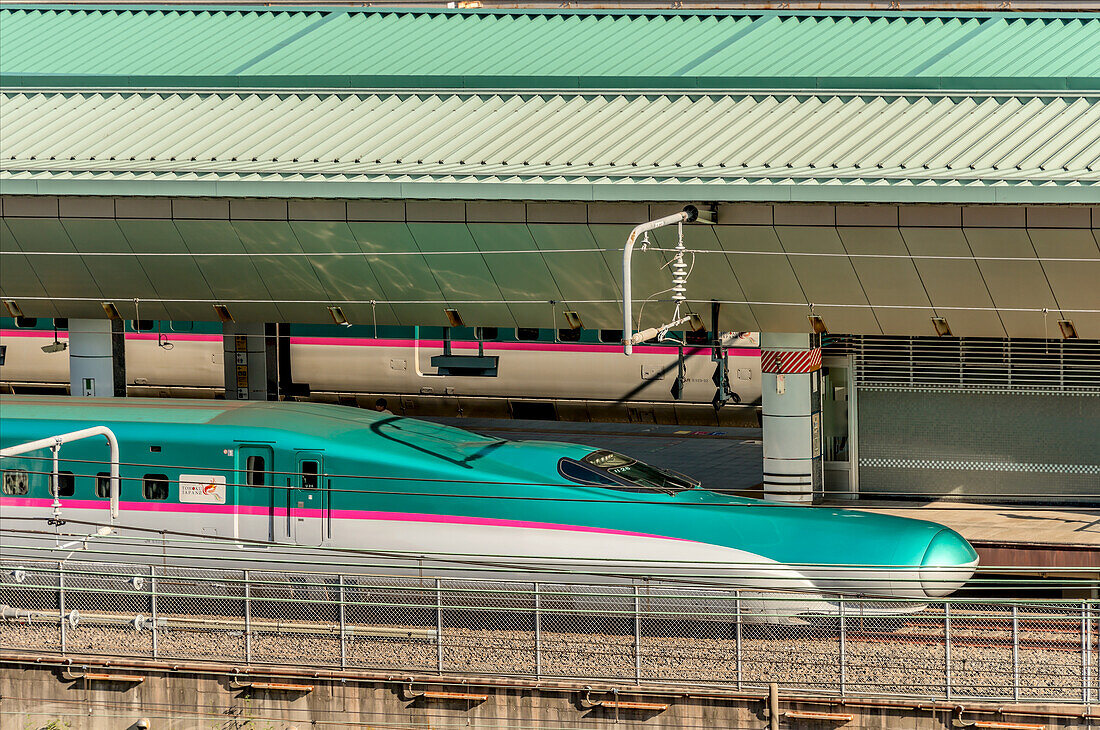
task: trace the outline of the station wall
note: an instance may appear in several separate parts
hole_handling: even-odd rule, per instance
[[[824,350],[830,357],[847,357],[855,399],[846,406],[852,425],[846,429],[855,442],[851,452],[858,464],[858,493],[865,499],[906,495],[915,499],[1024,497],[1061,503],[1100,493],[1100,342],[1085,340],[842,336],[829,338]]]
[[[872,500],[877,492],[937,497],[1021,496],[1065,502],[1075,496],[1094,496],[1100,492],[1100,395],[958,392],[934,392],[869,388],[858,393],[860,433],[859,458],[861,493]]]

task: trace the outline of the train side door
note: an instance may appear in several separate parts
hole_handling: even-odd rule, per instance
[[[288,511],[291,532],[295,543],[301,545],[321,545],[326,515],[322,454],[314,452],[298,452],[296,483],[289,492],[290,500]]]
[[[265,445],[240,445],[237,449],[237,476],[234,489],[234,538],[240,538],[271,541],[276,538],[278,530],[276,522],[273,448]]]

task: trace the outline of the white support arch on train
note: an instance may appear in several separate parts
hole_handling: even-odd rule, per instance
[[[62,444],[103,435],[107,439],[110,449],[110,515],[112,520],[117,519],[119,512],[120,478],[120,455],[118,439],[110,429],[104,426],[94,426],[0,449],[0,459],[19,455],[43,449],[51,449],[53,456],[53,461],[51,481],[55,507],[59,507],[58,492],[58,454]]]
[[[638,236],[651,230],[678,223],[693,222],[698,218],[699,212],[695,206],[687,205],[681,212],[643,223],[635,227],[628,236],[623,252],[623,336],[624,354],[628,356],[632,354],[633,345],[657,335],[656,332],[640,339],[634,335],[632,317],[631,263],[633,248]],[[666,329],[681,323],[689,318],[665,326]],[[646,335],[648,331],[640,334]]]

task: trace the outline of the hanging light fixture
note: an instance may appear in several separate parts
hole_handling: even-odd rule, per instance
[[[330,306],[327,308],[335,323],[335,324],[350,327],[351,325],[340,306]]]
[[[564,316],[570,329],[578,330],[583,328],[583,322],[577,311],[564,311]]]
[[[447,308],[444,311],[449,323],[451,327],[465,327],[465,323],[457,309]]]

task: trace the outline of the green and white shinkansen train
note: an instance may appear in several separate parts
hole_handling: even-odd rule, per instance
[[[380,565],[423,573],[437,570],[529,580],[584,576],[583,580],[658,581],[784,590],[804,594],[838,593],[919,601],[950,594],[973,576],[977,553],[959,534],[936,523],[854,511],[776,504],[709,491],[687,478],[605,450],[572,444],[502,440],[413,419],[333,405],[310,403],[143,399],[79,399],[51,396],[0,397],[0,446],[7,447],[92,426],[106,426],[118,438],[122,461],[117,518],[111,519],[112,484],[102,437],[63,444],[59,454],[58,498],[63,526],[53,525],[52,462],[49,450],[4,458],[0,516],[6,559],[17,556],[59,559],[83,548],[106,560],[95,538],[80,544],[56,534],[101,533],[126,546],[118,561],[177,559],[193,564],[205,557],[251,564],[290,551],[304,564],[336,561],[342,570],[378,571]],[[178,538],[169,557],[163,554],[162,533]]]

